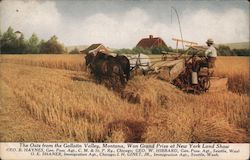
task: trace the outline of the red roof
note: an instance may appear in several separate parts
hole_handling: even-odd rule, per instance
[[[159,37],[152,38],[154,37],[151,35],[150,34],[149,38],[145,38],[141,39],[137,45],[135,46],[138,47],[147,48],[158,47],[162,47],[167,46],[163,40]]]

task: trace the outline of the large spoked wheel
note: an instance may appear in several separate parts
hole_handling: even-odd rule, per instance
[[[209,77],[201,77],[199,81],[200,81],[201,90],[205,92],[209,89],[210,85],[210,81]]]

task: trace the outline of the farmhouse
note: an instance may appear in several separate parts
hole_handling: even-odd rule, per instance
[[[166,43],[159,37],[153,37],[153,35],[149,35],[149,38],[144,38],[140,40],[136,46],[136,47],[140,47],[146,49],[146,48],[161,47],[167,47]]]
[[[80,51],[81,52],[85,54],[92,53],[96,54],[99,50],[100,51],[104,53],[110,53],[111,51],[102,44],[93,44],[89,46],[89,47],[84,50]]]

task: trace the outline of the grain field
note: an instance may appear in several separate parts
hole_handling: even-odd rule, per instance
[[[219,57],[216,64],[215,74],[221,77],[229,77],[228,91],[195,95],[184,93],[168,83],[154,78],[141,76],[137,76],[128,82],[123,94],[118,93],[108,89],[102,85],[97,83],[89,76],[84,67],[83,55],[1,55],[0,60],[0,92],[1,96],[0,125],[0,136],[1,141],[24,141],[69,142],[166,142],[181,142],[185,143],[194,142],[249,142],[249,118],[250,114],[249,99],[249,57]],[[126,95],[133,94],[136,98],[133,103],[129,102]]]

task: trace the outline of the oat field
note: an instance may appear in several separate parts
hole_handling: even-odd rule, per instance
[[[0,140],[10,142],[14,141],[53,142],[166,142],[181,142],[185,143],[194,142],[250,142],[250,115],[249,96],[250,92],[249,73],[250,57],[219,57],[216,63],[215,75],[222,77],[228,77],[228,91],[195,95],[184,93],[168,83],[154,78],[140,76],[136,76],[129,81],[125,89],[124,94],[128,93],[134,94],[137,99],[135,103],[128,102],[127,97],[108,89],[102,85],[96,83],[85,70],[83,55],[0,55],[0,128]]]

